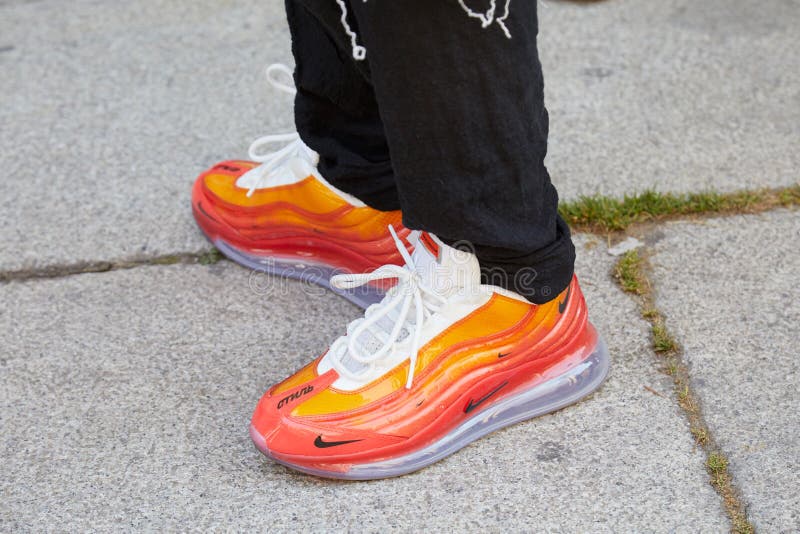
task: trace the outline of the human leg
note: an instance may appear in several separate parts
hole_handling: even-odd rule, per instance
[[[357,27],[360,45],[366,47],[366,67],[375,92],[391,154],[405,226],[434,233],[447,243],[468,242],[474,249],[483,267],[485,282],[498,282],[537,303],[546,302],[565,289],[573,275],[574,251],[568,227],[557,213],[558,196],[544,163],[547,148],[548,116],[544,103],[543,78],[537,48],[538,23],[535,2],[497,2],[495,12],[479,14],[465,9],[458,1],[401,0],[389,1],[350,2],[350,18]]]
[[[304,472],[333,478],[368,479],[399,475],[425,467],[494,430],[572,404],[601,386],[610,364],[606,347],[589,321],[585,300],[572,270],[574,252],[568,230],[556,213],[557,198],[543,163],[548,129],[535,41],[535,4],[524,4],[512,12],[497,12],[475,19],[459,0],[351,0],[336,0],[345,12],[344,24],[354,57],[367,57],[357,67],[373,85],[385,130],[405,223],[413,227],[411,256],[399,236],[393,236],[406,266],[387,265],[369,273],[335,278],[332,284],[349,287],[389,278],[398,283],[382,302],[351,323],[323,355],[270,390],[261,399],[253,415],[250,433],[257,447],[274,460]],[[470,240],[474,254],[449,245]],[[326,0],[303,0],[330,10],[333,3]]]

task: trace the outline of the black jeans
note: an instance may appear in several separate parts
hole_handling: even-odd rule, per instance
[[[557,213],[558,197],[543,161],[547,151],[548,117],[544,104],[542,71],[537,49],[538,26],[535,0],[498,0],[495,14],[470,12],[466,6],[490,8],[489,0],[349,0],[345,0],[348,34],[342,20],[342,9],[336,0],[286,0],[296,65],[295,80],[298,90],[295,105],[296,126],[303,140],[320,155],[320,172],[329,182],[380,211],[401,209],[406,227],[432,232],[448,244],[469,243],[480,261],[485,282],[507,287],[539,304],[551,300],[567,286],[572,278],[575,254],[568,227]],[[354,41],[367,52],[363,60],[354,59]]]

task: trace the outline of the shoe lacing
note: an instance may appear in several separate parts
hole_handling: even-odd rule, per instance
[[[249,159],[262,164],[248,173],[247,181],[248,190],[247,197],[251,197],[257,189],[268,187],[273,173],[294,158],[301,158],[316,166],[319,155],[304,143],[297,132],[273,134],[260,137],[253,142],[249,148],[248,153]],[[287,65],[277,63],[268,66],[266,70],[267,81],[273,88],[281,92],[293,95],[297,92],[292,79],[293,75],[292,71]],[[265,148],[279,143],[286,143],[283,147],[275,151],[265,152]],[[279,80],[281,75],[290,79],[289,83]]]
[[[389,229],[398,250],[405,261],[405,267],[391,264],[385,265],[370,273],[337,275],[331,278],[331,285],[341,289],[352,289],[376,280],[397,279],[397,285],[389,291],[382,301],[367,308],[364,317],[351,322],[347,330],[348,334],[334,342],[329,351],[333,368],[342,376],[356,381],[364,374],[349,370],[344,360],[348,357],[367,368],[371,368],[392,355],[391,351],[395,344],[411,336],[411,344],[407,359],[410,360],[406,388],[411,388],[424,324],[434,314],[440,310],[446,299],[425,283],[416,268],[413,259],[391,225]]]

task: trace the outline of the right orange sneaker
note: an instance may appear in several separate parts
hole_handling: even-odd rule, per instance
[[[474,255],[447,246],[431,235],[412,232],[413,256],[409,256],[403,243],[396,241],[407,266],[387,265],[370,274],[338,276],[332,284],[347,288],[385,277],[399,281],[381,303],[369,307],[323,355],[270,390],[261,399],[253,414],[250,431],[257,448],[279,463],[312,475],[346,479],[371,479],[395,476],[418,470],[453,453],[477,439],[500,428],[553,411],[576,402],[599,388],[609,369],[609,352],[588,319],[587,307],[576,278],[554,300],[539,306],[508,290],[481,284],[478,262]]]

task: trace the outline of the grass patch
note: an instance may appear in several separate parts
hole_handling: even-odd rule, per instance
[[[182,259],[181,256],[175,255],[168,255],[154,258],[147,263],[153,265],[172,265],[176,264],[181,263]]]
[[[652,333],[654,350],[658,353],[670,353],[677,350],[677,342],[673,339],[663,322],[663,320],[658,315],[652,323]]]
[[[211,265],[216,263],[220,261],[224,258],[223,254],[216,248],[213,248],[207,252],[200,255],[197,260],[199,264],[204,265]]]
[[[731,492],[732,482],[729,470],[729,462],[725,455],[719,451],[709,453],[706,463],[707,470],[711,478],[712,484],[722,496],[727,508],[731,501],[738,501],[735,495]],[[737,534],[754,534],[754,527],[747,519],[743,510],[739,509],[730,514],[733,528],[732,530]]]
[[[643,311],[642,312],[642,317],[647,320],[651,320],[659,316],[659,312],[656,309],[650,308]]]
[[[778,207],[800,206],[800,184],[780,189],[767,189],[729,193],[707,192],[682,194],[657,192],[651,189],[634,195],[626,195],[621,199],[598,195],[580,197],[577,201],[560,203],[559,210],[562,217],[575,230],[606,232],[624,230],[636,223],[686,216],[740,213],[755,213]]]
[[[703,446],[707,445],[709,440],[709,435],[707,430],[702,428],[692,428],[691,430],[692,434],[695,439],[696,443]]]
[[[646,291],[646,281],[642,274],[642,267],[643,261],[637,250],[631,250],[624,254],[617,263],[614,274],[620,285],[625,292],[641,295]]]
[[[614,276],[622,289],[626,292],[632,294],[640,306],[640,315],[650,323],[652,338],[652,347],[660,359],[663,372],[672,378],[675,398],[689,425],[689,429],[697,446],[706,453],[706,468],[709,475],[709,481],[721,497],[732,526],[732,530],[738,534],[752,534],[754,529],[747,519],[744,506],[734,485],[728,469],[728,461],[724,454],[718,449],[703,417],[701,403],[692,388],[688,367],[682,359],[681,348],[667,328],[663,314],[655,307],[655,298],[649,278],[649,264],[647,255],[640,255],[639,250],[632,250],[620,257],[614,271]]]
[[[728,467],[728,461],[722,454],[715,452],[709,455],[706,464],[709,470],[714,476],[716,481],[719,481],[721,477],[724,477]]]
[[[778,199],[781,206],[786,207],[795,206],[800,205],[800,185],[790,187],[786,188],[778,192]]]

